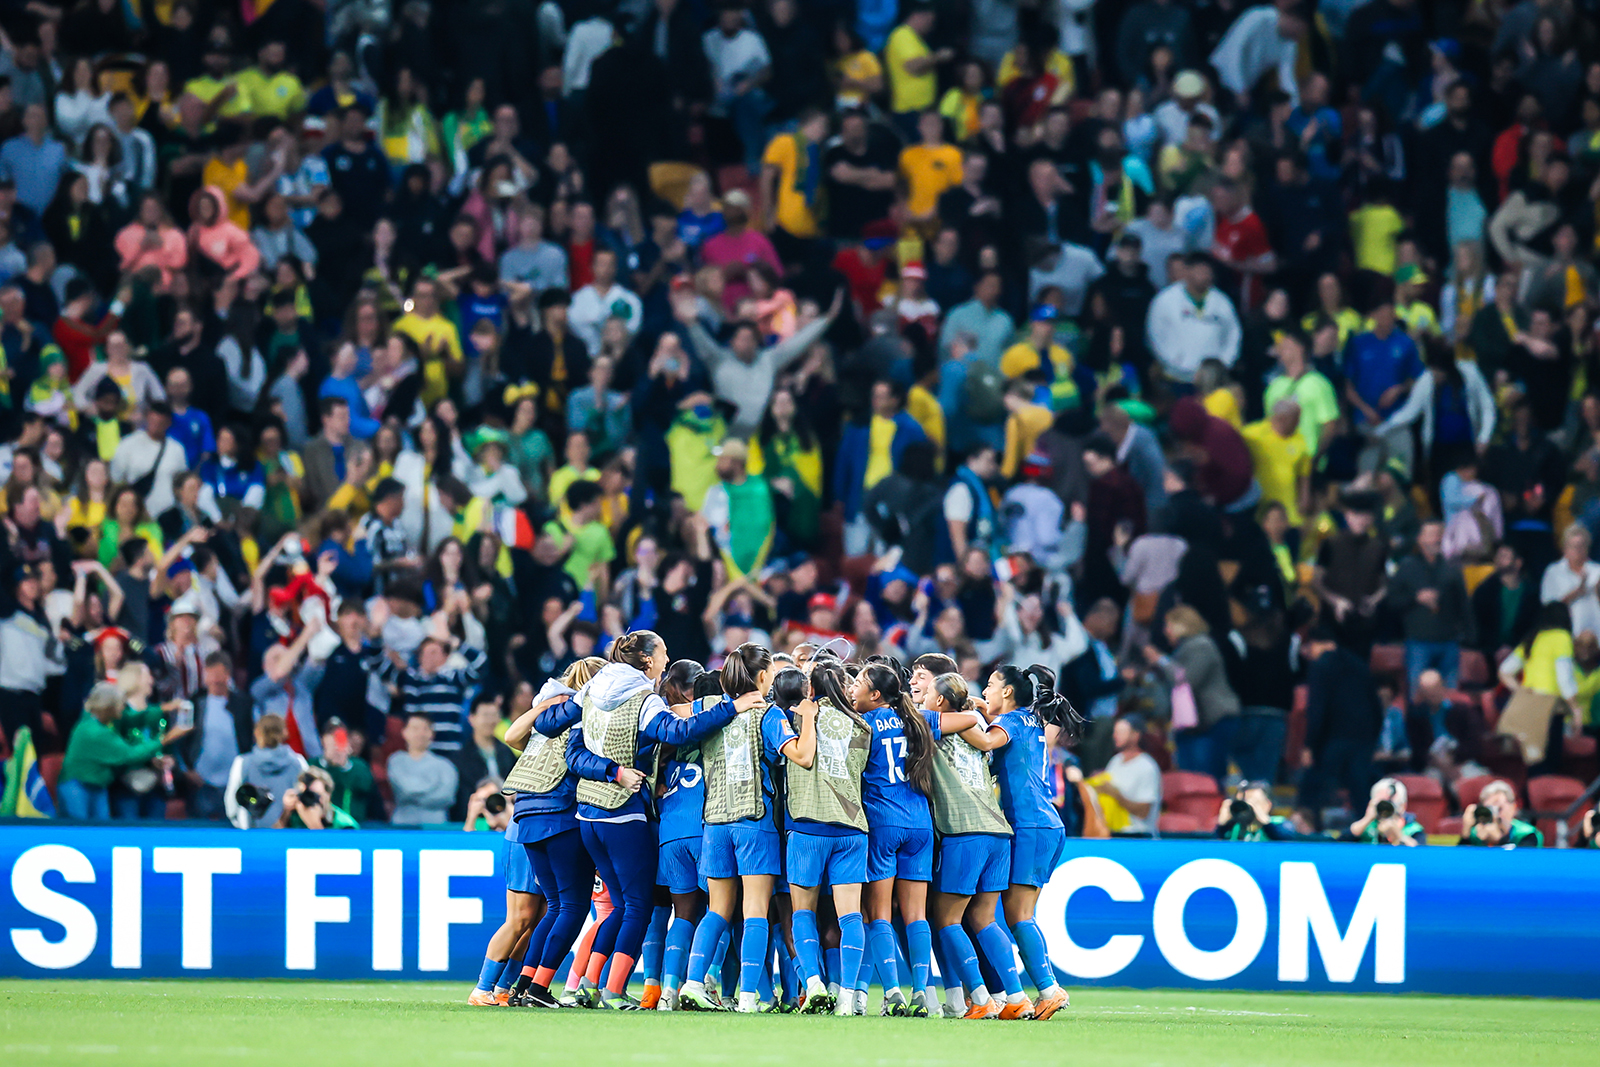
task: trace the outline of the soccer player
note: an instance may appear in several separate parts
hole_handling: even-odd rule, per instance
[[[747,642],[729,653],[721,671],[722,688],[739,713],[701,746],[707,794],[700,869],[708,881],[709,908],[695,932],[686,981],[680,994],[680,1006],[690,1010],[722,1010],[708,994],[704,984],[711,956],[731,922],[742,886],[744,921],[740,952],[739,1012],[757,1011],[761,970],[769,959],[769,911],[775,878],[781,873],[779,836],[774,817],[773,763],[788,750],[815,744],[798,735],[781,709],[768,704],[765,697],[773,676],[770,651]]]
[[[556,1007],[557,1003],[549,989],[550,981],[582,928],[594,879],[594,864],[583,844],[576,820],[576,778],[570,774],[566,758],[567,734],[579,712],[569,699],[605,665],[601,658],[589,657],[570,665],[560,680],[549,680],[529,708],[507,729],[506,744],[522,751],[506,783],[516,792],[507,837],[522,848],[532,872],[547,901],[546,913],[532,933],[511,1003],[521,1006]]]
[[[589,981],[599,983],[609,961],[609,976],[601,993],[599,1007],[635,1011],[640,1005],[626,994],[628,979],[641,952],[652,910],[658,854],[654,789],[659,745],[691,743],[726,726],[736,715],[734,701],[721,701],[689,719],[672,715],[655,689],[668,664],[666,643],[652,631],[635,631],[618,638],[611,646],[609,661],[571,702],[582,705],[582,720],[568,735],[567,763],[582,780],[577,791],[579,831],[615,906],[623,913],[612,937],[598,934],[586,968]]]
[[[700,886],[699,864],[705,795],[699,745],[676,747],[663,762],[664,789],[659,801],[659,844],[656,883],[670,894],[672,918],[665,934],[661,966],[658,1009],[668,1011],[675,1010],[696,923],[705,906],[705,895]],[[690,660],[678,660],[669,667],[659,689],[673,715],[688,719],[694,712],[694,697],[707,675],[702,666]],[[650,968],[646,966],[646,995],[640,1007],[650,1009]],[[722,695],[718,684],[715,694]]]
[[[1053,872],[1065,844],[1065,831],[1051,800],[1046,725],[1071,732],[1081,722],[1068,701],[1054,690],[1055,676],[1049,669],[1036,665],[1024,669],[1008,663],[991,673],[983,694],[989,724],[984,734],[1006,739],[999,745],[996,772],[1002,810],[1013,831],[1010,884],[1003,894],[1004,911],[1028,973],[1040,997],[1022,1016],[1046,1020],[1070,1001],[1055,978],[1042,933],[1033,917],[1039,892]]]

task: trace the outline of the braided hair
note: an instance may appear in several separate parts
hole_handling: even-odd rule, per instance
[[[1055,726],[1065,734],[1068,740],[1076,739],[1084,721],[1068,700],[1055,690],[1055,674],[1048,668],[1036,664],[1026,668],[1008,664],[995,668],[1005,686],[1011,688],[1018,707],[1030,708],[1042,723]]]

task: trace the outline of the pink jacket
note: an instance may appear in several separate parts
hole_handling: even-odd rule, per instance
[[[152,266],[160,269],[162,285],[169,284],[174,272],[183,270],[187,264],[188,248],[184,234],[174,226],[162,225],[158,231],[161,242],[157,248],[148,249],[143,246],[146,228],[136,222],[129,225],[117,234],[115,246],[121,258],[121,271],[125,274],[137,272]]]
[[[222,191],[214,186],[208,186],[195,194],[191,202],[191,217],[197,216],[196,208],[201,197],[208,196],[213,198],[218,208],[216,221],[211,226],[203,226],[197,221],[191,223],[189,239],[195,250],[205,255],[237,279],[243,279],[256,272],[260,264],[260,254],[246,233],[228,219],[225,208],[227,201]]]

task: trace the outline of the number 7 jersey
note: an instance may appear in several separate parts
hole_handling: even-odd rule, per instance
[[[1043,727],[1036,715],[1029,709],[1019,709],[1001,715],[993,725],[1003,729],[1010,741],[994,752],[992,765],[998,784],[1002,810],[1013,828],[1060,828],[1063,824],[1051,801],[1050,760]]]

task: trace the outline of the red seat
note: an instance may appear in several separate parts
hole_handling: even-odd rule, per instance
[[[1214,822],[1221,803],[1221,794],[1214,779],[1205,774],[1179,770],[1165,772],[1162,776],[1162,806],[1165,811],[1186,814]]]
[[[1301,764],[1301,755],[1305,742],[1308,700],[1309,700],[1308,687],[1304,684],[1295,686],[1292,705],[1287,720],[1282,761],[1284,766],[1290,769],[1291,776],[1297,774]]]
[[[1458,778],[1454,785],[1457,798],[1463,812],[1469,806],[1477,803],[1482,789],[1496,778],[1485,775]]]
[[[1563,743],[1562,769],[1565,774],[1583,781],[1589,782],[1600,776],[1600,745],[1595,738],[1587,735],[1565,736]]]
[[[1458,684],[1467,688],[1477,689],[1489,686],[1493,678],[1488,660],[1481,652],[1471,649],[1461,649],[1458,673]]]
[[[1480,698],[1483,715],[1486,728],[1492,731],[1496,729],[1500,712],[1500,708],[1495,689],[1482,691]]]
[[[1158,817],[1158,832],[1165,834],[1191,834],[1206,833],[1215,826],[1215,818],[1208,820],[1198,815],[1173,811],[1165,811]]]
[[[1526,766],[1519,743],[1515,737],[1491,732],[1484,735],[1481,743],[1483,764],[1494,776],[1506,779],[1521,794],[1528,779]]]
[[[40,773],[53,800],[59,805],[58,783],[64,757],[63,753],[53,753],[37,757],[37,765]]]
[[[186,804],[182,799],[172,798],[167,801],[164,817],[168,820],[185,820],[188,816]]]
[[[1447,814],[1447,804],[1441,785],[1434,778],[1424,775],[1398,775],[1395,779],[1406,787],[1409,809],[1427,833],[1434,833],[1440,821]]]
[[[1435,833],[1459,838],[1463,830],[1463,820],[1461,816],[1446,816],[1440,820]]]
[[[1553,847],[1556,842],[1556,828],[1561,814],[1582,796],[1585,790],[1585,782],[1562,775],[1544,775],[1530,779],[1527,784],[1529,803],[1547,847]],[[1574,839],[1581,828],[1583,812],[1581,808],[1566,820],[1569,842]]]
[[[1373,646],[1369,659],[1369,666],[1373,675],[1379,676],[1376,680],[1381,683],[1384,675],[1398,676],[1404,679],[1406,670],[1404,644],[1378,644]]]

